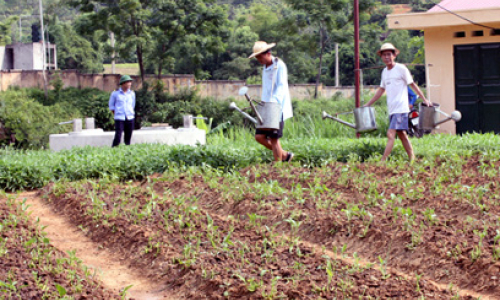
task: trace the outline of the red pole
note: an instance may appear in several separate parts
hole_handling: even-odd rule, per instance
[[[356,108],[360,107],[360,72],[359,49],[359,0],[354,0],[354,53],[355,57],[354,58],[355,64],[354,68],[355,68],[355,105]],[[359,138],[359,133],[357,133],[357,137]]]

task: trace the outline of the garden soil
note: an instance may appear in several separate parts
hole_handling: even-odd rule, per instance
[[[92,184],[75,187],[64,187],[64,192],[55,192],[53,184],[38,192],[20,194],[32,205],[33,218],[40,217],[41,223],[49,226],[46,230],[54,246],[64,251],[77,248],[76,256],[102,273],[101,278],[108,287],[118,291],[131,284],[130,296],[139,299],[168,299],[166,293],[174,292],[189,299],[225,299],[223,292],[229,292],[233,299],[264,299],[262,295],[249,291],[250,283],[234,274],[250,277],[263,267],[269,273],[261,274],[263,294],[275,289],[291,299],[312,299],[311,290],[327,280],[324,268],[310,268],[307,274],[301,272],[300,265],[320,266],[325,264],[325,256],[330,257],[339,270],[358,270],[353,273],[344,273],[331,279],[337,288],[351,281],[350,292],[353,299],[367,292],[381,299],[416,299],[425,292],[426,299],[450,299],[456,295],[460,299],[500,299],[499,274],[500,264],[492,259],[493,229],[485,233],[483,256],[474,262],[470,254],[478,240],[466,220],[468,216],[494,223],[500,209],[491,205],[487,216],[476,206],[456,199],[456,195],[435,193],[425,186],[438,182],[444,186],[479,186],[498,191],[498,183],[479,174],[477,157],[462,165],[462,175],[448,180],[433,167],[415,173],[414,188],[421,190],[415,199],[406,195],[403,187],[385,181],[414,173],[410,170],[387,169],[382,165],[358,164],[350,171],[366,175],[366,180],[374,183],[373,187],[361,186],[349,176],[342,178],[346,164],[339,163],[313,170],[299,167],[280,169],[264,166],[246,168],[238,173],[249,182],[249,190],[241,195],[223,188],[235,183],[221,177],[215,182],[198,174],[165,179],[160,174],[138,183],[126,183],[138,189],[126,197],[136,212],[145,212],[151,202],[151,191],[158,195],[168,195],[167,202],[157,204],[149,218],[141,221],[139,225],[125,216],[130,207],[115,205],[122,199],[126,184],[102,187]],[[427,224],[426,211],[432,207],[437,216],[424,232],[404,230],[408,222],[400,212],[385,211],[380,204],[368,206],[374,219],[367,225],[360,215],[350,220],[345,212],[370,202],[366,195],[374,190],[379,194],[390,195],[403,207],[411,209],[415,224]],[[217,224],[217,231],[225,234],[229,232],[234,243],[248,246],[252,251],[241,249],[247,263],[242,264],[224,249],[214,256],[214,249],[208,241],[200,242],[195,264],[190,263],[190,249],[194,237],[208,237],[207,224]],[[273,246],[275,260],[267,261],[263,240],[288,243],[294,239],[301,240],[291,248],[302,253],[299,258],[286,246]],[[95,215],[106,216],[106,225],[91,216],[93,204],[87,195],[91,192],[102,200],[104,209]],[[257,185],[275,182],[289,194],[261,193],[254,189]],[[168,219],[166,213],[179,208],[197,217],[187,221]],[[335,207],[319,208],[321,192],[334,191],[327,197],[339,197]],[[316,186],[320,192],[296,197],[291,193],[299,183],[310,192]],[[452,258],[445,250],[467,244]],[[254,228],[249,217],[253,214],[261,216],[259,225]],[[324,298],[334,298],[330,290],[316,291]],[[300,230],[292,230],[290,220],[300,223]],[[274,285],[272,280],[277,277],[290,279]],[[292,278],[301,278],[298,286],[291,286]],[[143,252],[149,245],[164,245],[150,250]],[[345,247],[345,254],[329,250]],[[452,228],[464,228],[458,235]],[[413,247],[413,233],[419,240]],[[116,208],[120,212],[116,215],[109,217]],[[382,258],[386,261],[383,266],[377,263]],[[451,292],[450,283],[456,288]],[[294,200],[285,202],[285,197]]]
[[[30,206],[28,210],[33,221],[39,219],[40,225],[47,227],[43,230],[46,232],[52,246],[63,252],[72,251],[76,250],[76,256],[81,259],[83,264],[94,270],[97,277],[107,289],[118,293],[128,286],[133,285],[125,292],[128,298],[140,300],[174,300],[178,299],[168,294],[165,290],[165,286],[158,283],[151,282],[148,278],[143,275],[141,270],[130,268],[124,262],[127,258],[118,256],[93,241],[83,234],[82,230],[74,225],[65,217],[63,212],[57,210],[57,207],[51,206],[34,192],[25,192],[18,195],[19,202],[26,198],[26,204]]]

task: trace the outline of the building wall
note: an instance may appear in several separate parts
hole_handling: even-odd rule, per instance
[[[44,65],[43,64],[43,44],[41,43],[34,43],[32,44],[33,54],[32,58],[33,64],[33,70],[43,70]]]
[[[245,81],[241,80],[205,80],[203,81],[195,81],[196,87],[198,89],[200,97],[212,97],[216,99],[226,99],[232,97],[238,97],[238,92],[241,87],[245,86]],[[255,94],[250,87],[248,92],[251,97],[255,97]]]
[[[8,48],[12,48],[14,51],[14,57],[13,68],[20,70],[33,70],[35,66],[34,63],[34,56],[33,47],[34,43],[26,44],[18,43],[14,43],[16,44],[9,45]],[[38,69],[40,70],[43,68],[41,67]]]
[[[8,45],[1,50],[0,51],[0,69],[5,70],[15,69],[18,70],[43,70],[43,48],[42,43],[13,43],[15,44]],[[13,51],[13,61],[8,61],[9,57],[5,53],[9,50]]]
[[[5,51],[5,46],[0,46],[0,70],[2,70],[6,69],[6,65],[5,58],[6,60]]]
[[[451,27],[445,26],[425,29],[425,52],[426,62],[428,65],[430,86],[427,93],[430,93],[430,101],[441,104],[441,109],[448,114],[455,110],[455,91],[454,62],[453,49],[455,45],[493,43],[500,43],[500,36],[490,36],[490,29],[474,25],[466,25],[462,26],[455,26]],[[442,124],[436,132],[456,134],[456,126],[454,122],[450,121]],[[460,38],[454,37],[454,32],[466,31],[466,37]],[[484,31],[484,36],[473,37],[471,33],[478,30]],[[489,24],[489,26],[499,28],[500,22],[493,24]]]

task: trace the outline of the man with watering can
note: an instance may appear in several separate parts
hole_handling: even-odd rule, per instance
[[[395,141],[396,135],[401,139],[403,146],[407,153],[411,161],[415,158],[411,143],[407,135],[408,125],[409,102],[408,95],[408,85],[412,88],[427,106],[432,106],[414,82],[408,69],[404,65],[394,62],[400,51],[390,43],[384,43],[377,52],[386,66],[383,71],[380,87],[372,98],[365,106],[370,106],[375,102],[387,91],[387,103],[389,116],[390,120],[389,127],[387,134],[388,140],[382,159],[384,162],[392,151]]]
[[[249,57],[250,59],[254,57],[263,65],[262,78],[262,91],[261,102],[275,102],[281,105],[281,120],[279,129],[266,129],[260,128],[256,129],[255,137],[256,141],[272,151],[276,161],[291,161],[294,155],[292,152],[283,150],[280,144],[279,140],[283,135],[284,121],[293,116],[290,94],[288,88],[288,82],[287,67],[283,61],[273,56],[270,49],[274,47],[275,43],[268,44],[262,41],[258,41],[254,43],[253,52]]]

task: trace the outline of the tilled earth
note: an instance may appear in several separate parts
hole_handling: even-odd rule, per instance
[[[100,181],[52,184],[41,191],[57,211],[66,216],[96,242],[125,258],[130,267],[142,270],[143,275],[165,284],[167,288],[190,299],[352,299],[356,298],[377,299],[452,299],[499,299],[500,214],[498,205],[500,188],[496,179],[500,163],[473,156],[469,161],[439,160],[432,163],[390,168],[382,164],[340,163],[315,169],[286,166],[261,166],[244,169],[234,174],[194,171],[153,176],[140,183],[117,184]]]
[[[43,233],[43,229],[37,224],[30,221],[24,211],[25,207],[1,196],[0,205],[0,299],[21,299],[25,300],[36,299],[58,299],[64,295],[73,297],[70,299],[121,299],[117,293],[104,289],[99,281],[93,279],[91,275],[86,273],[79,263],[77,258],[67,253],[62,253],[50,245],[50,241]]]

